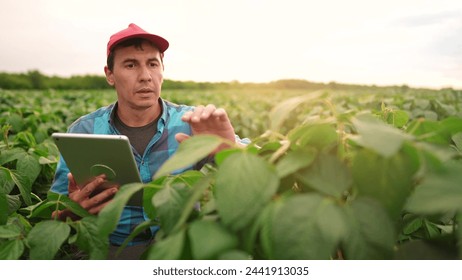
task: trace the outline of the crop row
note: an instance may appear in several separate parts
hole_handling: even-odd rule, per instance
[[[0,91],[0,124],[2,131],[0,147],[0,259],[53,259],[80,258],[101,259],[106,257],[109,233],[115,228],[120,212],[134,192],[143,190],[145,211],[150,219],[134,231],[139,232],[154,224],[162,225],[155,242],[143,257],[150,259],[373,259],[460,258],[462,250],[458,246],[462,241],[459,225],[462,196],[462,93],[454,90],[435,91],[405,89],[404,93],[378,89],[363,91],[318,91],[314,92],[257,90],[253,91],[168,91],[162,94],[168,100],[192,105],[213,103],[226,109],[239,135],[250,138],[252,142],[246,149],[229,149],[216,155],[216,165],[208,165],[202,170],[171,176],[171,172],[201,159],[223,142],[215,137],[194,137],[183,143],[180,150],[162,167],[149,184],[137,184],[119,191],[111,204],[95,218],[67,198],[48,192],[59,155],[49,136],[56,131],[65,131],[67,126],[79,116],[116,100],[113,91],[88,92],[68,91]],[[51,211],[65,207],[84,217],[78,221],[59,222],[51,219]],[[53,233],[53,240],[46,237]]]

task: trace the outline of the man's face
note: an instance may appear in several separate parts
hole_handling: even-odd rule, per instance
[[[163,80],[163,66],[160,53],[158,49],[146,42],[143,42],[140,49],[133,46],[117,48],[114,54],[114,66],[112,71],[105,67],[105,71],[108,83],[115,87],[118,97],[119,106],[139,110],[144,110],[154,106],[158,106],[158,98],[160,97],[161,87]]]

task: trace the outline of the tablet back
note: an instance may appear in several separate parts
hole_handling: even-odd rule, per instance
[[[109,182],[106,185],[118,184],[120,186],[131,183],[137,182],[141,182],[140,176],[128,138],[123,135],[109,135],[87,134],[63,133],[53,133],[52,137],[69,169],[73,176],[79,186],[85,185],[91,178],[104,173]],[[141,200],[138,196],[138,201],[132,200],[128,205],[141,205]]]

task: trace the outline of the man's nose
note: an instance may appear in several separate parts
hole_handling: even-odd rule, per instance
[[[148,82],[152,81],[152,78],[151,73],[148,68],[149,67],[143,66],[139,68],[141,69],[140,70],[139,77],[140,81],[148,81]]]

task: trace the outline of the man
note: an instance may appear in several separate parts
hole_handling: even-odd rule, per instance
[[[162,164],[177,150],[179,143],[192,135],[203,134],[214,134],[242,145],[247,142],[237,137],[225,111],[212,105],[193,107],[173,104],[160,98],[164,70],[163,57],[169,45],[168,41],[157,35],[148,33],[133,23],[127,28],[111,36],[107,46],[107,64],[104,69],[108,83],[115,88],[117,95],[117,102],[80,118],[70,126],[68,132],[73,133],[106,134],[126,134],[130,140],[143,182],[147,183]],[[118,190],[117,186],[110,187],[93,196],[89,196],[106,181],[103,174],[84,186],[77,186],[64,161],[60,159],[51,190],[63,194],[68,194],[71,199],[77,202],[91,214],[98,214],[107,204]],[[110,236],[110,241],[113,246],[120,245],[137,225],[148,218],[141,207],[126,206],[116,229]],[[121,257],[127,259],[136,258],[155,233],[158,228],[153,227],[149,234],[134,239],[131,243],[136,250],[128,249],[127,253]],[[68,210],[54,212],[54,217],[64,220],[68,217],[79,219]]]

